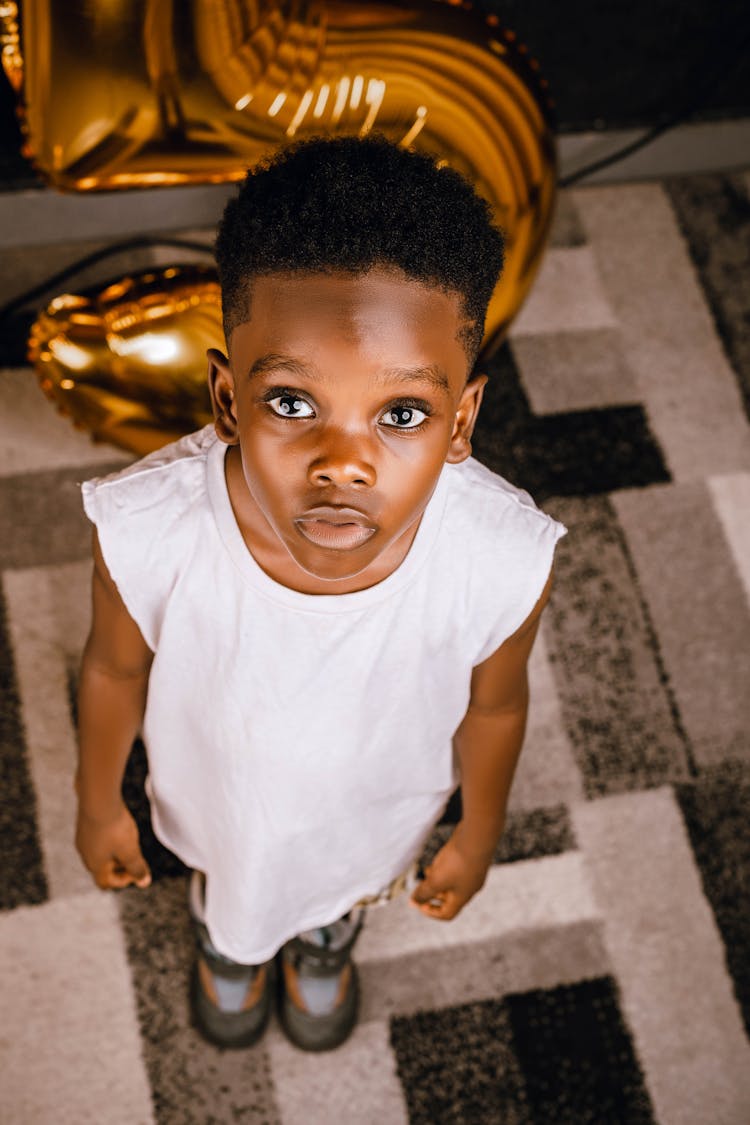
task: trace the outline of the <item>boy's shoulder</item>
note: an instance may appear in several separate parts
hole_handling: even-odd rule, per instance
[[[87,509],[94,500],[137,509],[142,506],[152,507],[163,497],[179,498],[182,493],[186,497],[204,476],[206,459],[218,441],[212,424],[185,436],[151,453],[121,470],[84,482],[82,486],[84,505]]]
[[[528,492],[514,485],[472,457],[459,464],[450,466],[447,516],[450,527],[465,527],[470,537],[483,531],[491,535],[495,532],[507,533],[510,528],[525,529],[535,537],[547,530],[556,534],[561,525],[539,508]]]
[[[95,526],[103,558],[127,608],[149,646],[155,651],[158,641],[162,617],[168,597],[188,559],[193,557],[196,545],[204,542],[211,517],[207,478],[207,460],[218,443],[211,427],[206,427],[156,451],[119,472],[82,484],[83,505],[88,517]]]
[[[218,443],[213,427],[209,425],[161,448],[121,470],[108,475],[82,482],[82,501],[86,514],[102,535],[106,527],[154,538],[163,538],[179,527],[183,535],[188,532],[187,514],[207,509],[207,462]]]
[[[127,557],[144,560],[155,555],[160,544],[169,543],[171,553],[181,548],[183,555],[190,541],[200,535],[212,511],[209,496],[209,458],[224,452],[225,446],[219,444],[212,426],[207,426],[151,453],[116,473],[82,482],[82,501],[87,517],[96,527],[107,563],[107,547]]]
[[[515,486],[471,457],[460,465],[450,466],[443,555],[447,569],[449,587],[460,606],[462,628],[473,640],[475,647],[472,659],[475,665],[486,659],[526,621],[539,599],[550,574],[557,542],[565,533],[563,525],[540,509],[527,492]]]

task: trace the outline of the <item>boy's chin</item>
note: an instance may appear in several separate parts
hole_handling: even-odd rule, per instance
[[[353,579],[364,573],[375,559],[369,558],[356,560],[351,552],[341,557],[325,558],[312,560],[308,558],[295,558],[295,562],[306,575],[319,580],[333,582]]]
[[[352,580],[364,575],[370,568],[374,568],[383,551],[370,541],[357,549],[347,550],[328,550],[298,543],[293,545],[287,542],[286,547],[296,565],[307,577],[323,582],[335,583]],[[373,577],[371,585],[380,579]],[[364,581],[361,588],[367,587],[368,583]],[[337,592],[332,588],[331,593]]]

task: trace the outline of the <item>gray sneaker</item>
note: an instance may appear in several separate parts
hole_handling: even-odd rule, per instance
[[[356,1023],[359,1004],[359,987],[357,970],[349,955],[364,923],[364,910],[355,910],[338,921],[328,926],[301,934],[284,945],[279,953],[280,971],[279,1017],[286,1035],[296,1046],[308,1051],[325,1051],[340,1045],[349,1037]]]
[[[189,901],[191,917],[197,945],[197,955],[191,978],[190,993],[191,1010],[194,1024],[206,1039],[217,1045],[224,1047],[246,1047],[260,1038],[268,1022],[272,1005],[274,962],[257,965],[248,965],[236,962],[222,955],[213,945],[203,920],[203,875],[194,871],[191,880]]]

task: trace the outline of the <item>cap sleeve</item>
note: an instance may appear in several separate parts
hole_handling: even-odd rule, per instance
[[[200,531],[200,514],[205,508],[205,459],[187,446],[188,456],[167,457],[164,450],[118,473],[84,482],[82,486],[82,500],[85,513],[96,528],[104,561],[126,607],[153,652],[157,647],[165,609],[172,590],[195,548]],[[187,438],[174,446],[184,452]]]

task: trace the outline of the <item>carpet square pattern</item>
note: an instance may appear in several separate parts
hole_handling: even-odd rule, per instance
[[[51,410],[29,369],[9,361],[0,374],[0,749],[3,862],[0,866],[0,960],[4,988],[0,1120],[11,1125],[195,1125],[229,1122],[287,1125],[747,1125],[750,1117],[750,280],[750,177],[733,174],[565,192],[541,274],[502,351],[493,362],[474,452],[482,461],[528,490],[570,529],[558,549],[555,591],[531,663],[532,710],[507,828],[483,891],[452,924],[431,923],[400,901],[371,911],[357,950],[363,989],[361,1020],[351,1040],[334,1052],[312,1057],[290,1046],[274,1019],[262,1042],[244,1051],[222,1051],[203,1042],[190,1023],[186,993],[193,954],[187,915],[185,868],[153,837],[144,790],[146,752],[136,743],[124,786],[156,878],[147,891],[98,892],[73,852],[74,691],[89,615],[89,530],[80,507],[79,482],[129,460],[112,448],[94,445]],[[436,850],[461,812],[457,797],[427,848]]]

